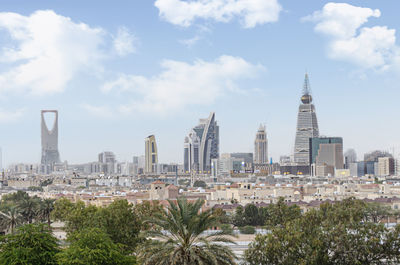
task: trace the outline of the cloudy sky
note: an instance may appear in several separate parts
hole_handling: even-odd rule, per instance
[[[107,150],[114,151],[120,161],[130,161],[132,156],[144,154],[144,137],[155,133],[158,142],[160,162],[182,162],[184,135],[203,117],[215,110],[220,127],[220,152],[251,152],[256,131],[261,122],[267,125],[270,155],[274,160],[293,151],[297,112],[305,71],[309,73],[321,134],[328,136],[343,136],[345,148],[355,148],[359,156],[368,151],[379,149],[389,150],[394,147],[400,150],[400,124],[398,120],[400,112],[400,44],[398,11],[400,7],[399,1],[373,1],[365,0],[340,2],[277,0],[114,0],[57,1],[51,0],[1,0],[0,11],[0,144],[3,150],[3,164],[18,162],[36,163],[40,161],[40,109],[59,109],[59,147],[62,160],[76,163],[96,160],[97,153]]]

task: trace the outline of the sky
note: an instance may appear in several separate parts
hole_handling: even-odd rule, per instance
[[[323,1],[265,0],[124,0],[67,0],[0,0],[0,146],[3,151],[3,165],[19,162],[39,163],[41,154],[40,135],[40,109],[55,109],[59,110],[59,147],[61,159],[73,164],[95,161],[99,152],[112,150],[121,162],[132,160],[132,156],[144,154],[144,138],[152,134],[156,135],[160,163],[183,162],[183,141],[185,136],[198,122],[199,118],[206,118],[213,110],[220,127],[220,153],[239,152],[252,152],[256,131],[261,123],[266,124],[269,144],[269,155],[276,162],[280,155],[289,155],[293,152],[297,114],[305,72],[309,74],[311,87],[321,135],[343,137],[345,149],[354,148],[360,158],[366,152],[377,149],[390,151],[400,149],[399,130],[400,36],[399,1],[374,1],[366,0],[337,2]]]

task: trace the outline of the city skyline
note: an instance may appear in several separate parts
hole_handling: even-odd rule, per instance
[[[109,150],[115,153],[119,161],[131,161],[133,155],[144,155],[143,139],[150,134],[156,135],[160,162],[183,162],[182,140],[199,117],[205,117],[211,112],[217,113],[220,129],[220,153],[254,152],[254,134],[260,123],[267,123],[270,155],[277,162],[280,155],[292,155],[294,145],[296,116],[305,68],[312,78],[313,96],[318,113],[320,135],[338,135],[344,138],[344,150],[354,148],[360,158],[366,152],[400,147],[397,124],[392,122],[391,114],[400,112],[396,99],[400,94],[397,85],[399,79],[397,34],[400,24],[396,19],[395,4],[377,3],[373,1],[344,1],[349,4],[333,4],[328,1],[303,5],[286,1],[276,1],[275,10],[264,10],[270,19],[250,21],[247,11],[213,17],[198,14],[173,21],[171,11],[164,8],[162,0],[128,4],[125,10],[110,8],[113,4],[100,1],[94,6],[91,1],[82,4],[84,8],[93,8],[95,12],[87,14],[74,10],[72,2],[60,4],[44,1],[22,5],[5,0],[0,11],[0,35],[3,48],[1,54],[0,125],[3,166],[16,162],[39,163],[41,157],[39,112],[43,109],[57,109],[59,113],[59,148],[62,159],[74,163],[95,161],[98,153]],[[338,45],[356,41],[380,30],[382,39],[374,39],[358,52],[348,56]],[[55,36],[60,28],[46,28],[47,22],[56,22],[64,29],[66,42],[61,45]],[[346,29],[341,36],[323,27],[332,22]],[[335,11],[347,8],[354,17],[337,17]],[[87,54],[78,60],[67,59],[73,52]],[[36,34],[34,40],[17,35],[29,31]],[[24,67],[37,70],[34,77],[25,74]],[[40,30],[48,31],[49,39],[41,39]],[[40,42],[46,51],[32,50]],[[373,54],[365,61],[362,52],[369,52]],[[372,41],[378,41],[385,45],[379,47]],[[45,56],[52,59],[50,68]],[[77,39],[79,44],[72,50]]]

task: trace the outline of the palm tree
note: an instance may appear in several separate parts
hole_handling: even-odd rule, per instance
[[[13,232],[14,234],[14,229],[20,224],[22,223],[22,217],[16,206],[10,206],[4,211],[0,212],[1,218],[1,226],[7,229],[10,229],[12,234]]]
[[[37,217],[38,213],[38,207],[39,202],[37,197],[29,197],[27,198],[23,198],[21,202],[20,202],[18,206],[19,206],[21,213],[25,220],[30,224],[32,223],[33,219],[35,219]]]
[[[51,223],[51,212],[52,212],[54,208],[54,204],[55,200],[53,199],[48,199],[48,198],[41,201],[40,200],[40,205],[39,214],[42,219],[46,221],[49,227],[50,227]]]
[[[218,217],[214,215],[211,210],[200,212],[201,208],[204,204],[204,200],[198,200],[194,203],[190,203],[184,198],[179,198],[176,204],[170,201],[168,209],[156,214],[148,222],[156,227],[161,228],[146,232],[144,236],[154,238],[148,240],[139,247],[138,257],[143,265],[187,265],[198,265],[202,264],[213,265],[227,265],[236,264],[235,260],[237,259],[233,252],[223,243],[234,243],[227,236],[232,234],[227,231],[221,231],[206,235],[203,233],[210,228],[217,226],[219,223]]]

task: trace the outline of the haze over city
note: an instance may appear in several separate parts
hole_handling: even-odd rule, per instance
[[[400,27],[397,14],[400,4],[396,2],[368,1],[348,1],[344,4],[325,1],[315,1],[305,4],[300,1],[255,1],[252,7],[231,6],[220,0],[218,7],[206,9],[207,1],[200,7],[180,1],[38,1],[21,4],[15,1],[3,0],[0,7],[0,43],[2,47],[0,67],[0,119],[3,165],[16,162],[39,163],[41,155],[40,138],[40,111],[44,109],[57,109],[59,113],[59,147],[61,160],[71,163],[81,163],[97,160],[97,153],[109,150],[115,153],[119,161],[131,161],[133,155],[144,155],[144,138],[153,133],[157,138],[159,161],[183,163],[183,139],[197,123],[199,118],[207,118],[210,112],[215,112],[219,127],[220,153],[253,151],[255,134],[261,123],[266,125],[269,156],[278,161],[280,155],[293,155],[296,121],[305,72],[309,73],[311,90],[318,118],[320,135],[343,137],[344,149],[354,148],[360,157],[366,152],[400,147],[398,135],[399,124],[392,121],[394,113],[399,113],[400,52],[397,31]]]

